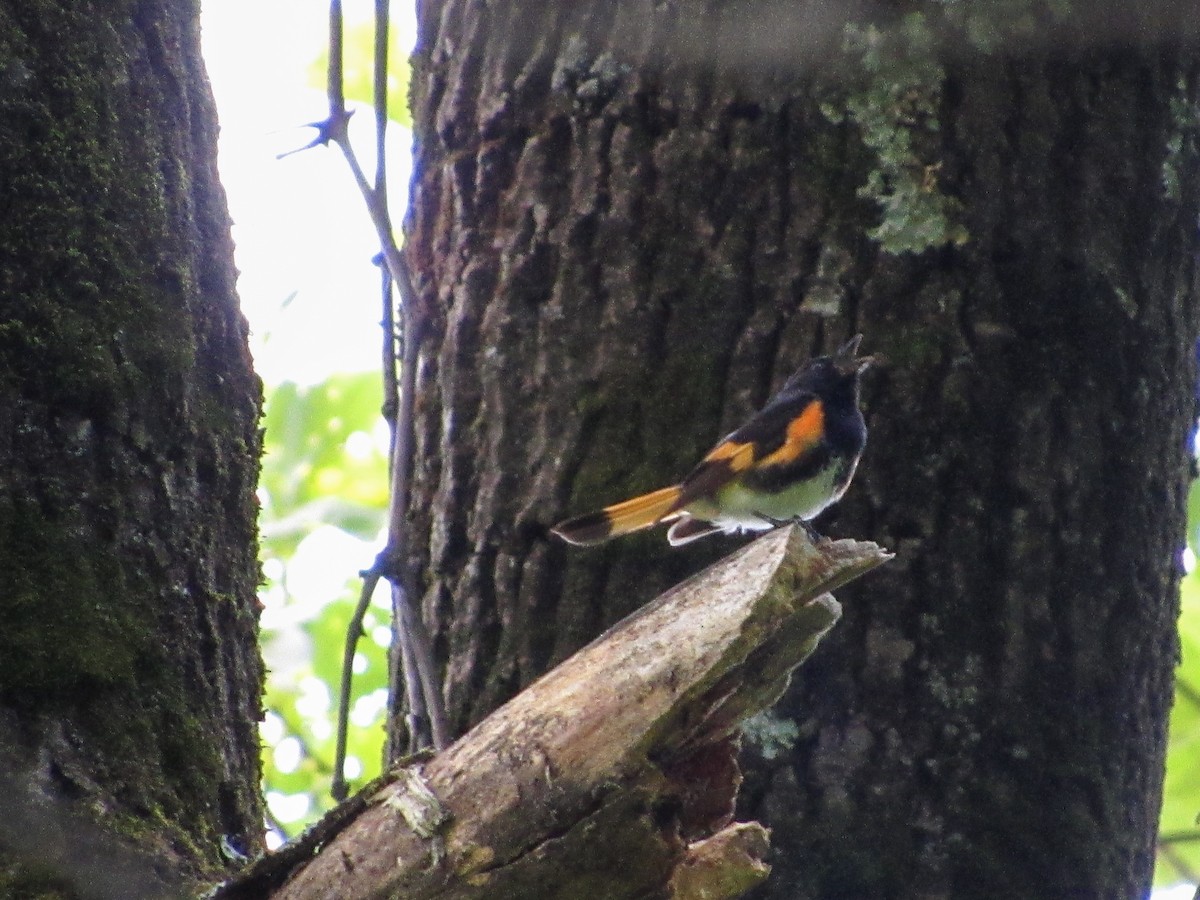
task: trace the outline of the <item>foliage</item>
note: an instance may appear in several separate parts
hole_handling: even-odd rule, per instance
[[[378,374],[339,375],[307,389],[288,382],[267,392],[265,451],[260,487],[263,565],[266,581],[263,590],[263,651],[269,670],[265,702],[264,741],[264,785],[274,825],[289,837],[330,807],[336,700],[347,624],[358,600],[358,570],[370,563],[384,525],[387,483],[386,431],[379,416],[381,391]],[[367,616],[356,662],[348,751],[351,780],[367,779],[378,773],[382,757],[390,612],[385,591],[379,591]]]
[[[358,602],[360,570],[370,564],[383,541],[387,498],[386,428],[379,414],[382,398],[379,372],[338,375],[308,388],[288,382],[267,390],[264,455],[259,494],[263,506],[260,525],[264,572],[262,638],[268,673],[262,734],[264,785],[273,826],[281,837],[291,837],[330,808],[337,697],[347,625]],[[367,613],[355,663],[345,772],[352,788],[377,775],[382,761],[387,691],[387,649],[391,638],[389,597],[385,585],[378,590]],[[373,101],[374,20],[349,14],[344,27],[343,71],[345,100],[370,106]],[[408,47],[394,21],[389,29],[388,116],[394,122],[410,128]],[[309,83],[326,89],[328,50],[308,64]]]
[[[1200,482],[1194,482],[1189,497],[1188,558],[1193,562],[1181,585],[1181,614],[1179,623],[1181,646],[1181,661],[1177,672],[1176,697],[1171,717],[1163,807],[1160,822],[1160,842],[1156,884],[1168,884],[1182,880],[1194,882],[1200,879],[1200,734],[1200,572],[1194,563],[1200,550]]]
[[[352,22],[347,21],[344,32],[344,58],[343,87],[346,100],[372,107],[374,98],[373,79],[374,26],[372,21]],[[412,124],[408,101],[410,77],[407,48],[402,46],[394,23],[389,29],[388,56],[388,119],[410,129]],[[326,51],[310,64],[308,74],[310,83],[322,90],[326,90],[328,73],[328,52]]]

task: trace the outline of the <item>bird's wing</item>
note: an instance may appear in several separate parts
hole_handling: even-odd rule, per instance
[[[819,397],[806,392],[775,400],[713,448],[682,482],[680,494],[672,509],[682,509],[699,498],[713,497],[723,487],[752,468],[765,469],[777,466],[790,466],[819,447],[824,437],[824,409]]]

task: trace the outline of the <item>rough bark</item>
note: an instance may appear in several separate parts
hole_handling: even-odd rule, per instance
[[[281,859],[268,857],[246,878],[225,887],[218,897],[339,898],[531,898],[734,898],[766,875],[767,833],[756,823],[731,823],[739,776],[735,761],[737,723],[775,703],[793,671],[837,620],[841,609],[828,593],[890,558],[878,546],[850,541],[813,543],[798,529],[783,529],[756,542],[668,592],[551,671],[434,759],[389,773],[299,849]]]
[[[857,321],[891,362],[870,391],[872,447],[846,525],[900,550],[887,601],[848,616],[832,653],[817,660],[782,708],[798,725],[792,753],[764,764],[744,803],[779,831],[779,845],[792,848],[763,897],[964,896],[1144,897],[1151,879],[1176,643],[1178,555],[1183,544],[1190,432],[1195,415],[1197,157],[1192,142],[1179,194],[1170,193],[1172,135],[1194,135],[1200,54],[1169,46],[1067,46],[1053,52],[950,64],[943,88],[942,174],[963,204],[970,241],[956,252],[875,266],[862,281]],[[1175,104],[1190,106],[1193,125],[1180,118]]]
[[[637,536],[595,551],[568,550],[546,536],[553,521],[675,480],[810,353],[859,330],[886,361],[864,387],[870,439],[857,482],[825,528],[874,538],[901,551],[884,595],[853,607],[833,653],[820,652],[777,718],[763,722],[743,810],[777,829],[775,872],[762,897],[1138,896],[1149,879],[1173,661],[1177,549],[1181,542],[1197,324],[1197,24],[1191,4],[908,4],[909,17],[843,25],[819,4],[652,2],[493,5],[476,0],[422,3],[414,93],[418,156],[407,251],[441,320],[420,374],[418,467],[411,513],[427,610],[448,660],[446,697],[460,728],[480,717],[559,658],[729,543],[669,552],[658,535]]]
[[[256,645],[256,507],[259,389],[248,355],[245,324],[237,307],[228,215],[216,174],[216,118],[200,56],[196,3],[0,2],[0,539],[0,770],[4,776],[0,821],[0,895],[153,897],[224,870],[221,841],[250,852],[262,841],[257,729],[262,672]]]

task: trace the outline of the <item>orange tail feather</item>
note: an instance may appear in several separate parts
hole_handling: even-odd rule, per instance
[[[607,507],[602,510],[567,520],[555,526],[551,531],[567,542],[580,545],[591,545],[657,524],[676,511],[674,507],[680,495],[680,487],[672,486]]]

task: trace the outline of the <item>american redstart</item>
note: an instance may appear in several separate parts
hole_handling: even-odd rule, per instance
[[[856,357],[862,334],[846,342],[833,356],[818,356],[805,363],[759,413],[715,446],[682,482],[557,524],[551,531],[572,544],[590,545],[664,522],[672,522],[667,538],[674,547],[713,533],[767,530],[790,520],[806,523],[840,498],[851,481],[866,441],[866,426],[858,405],[860,375],[874,360],[871,356]]]

